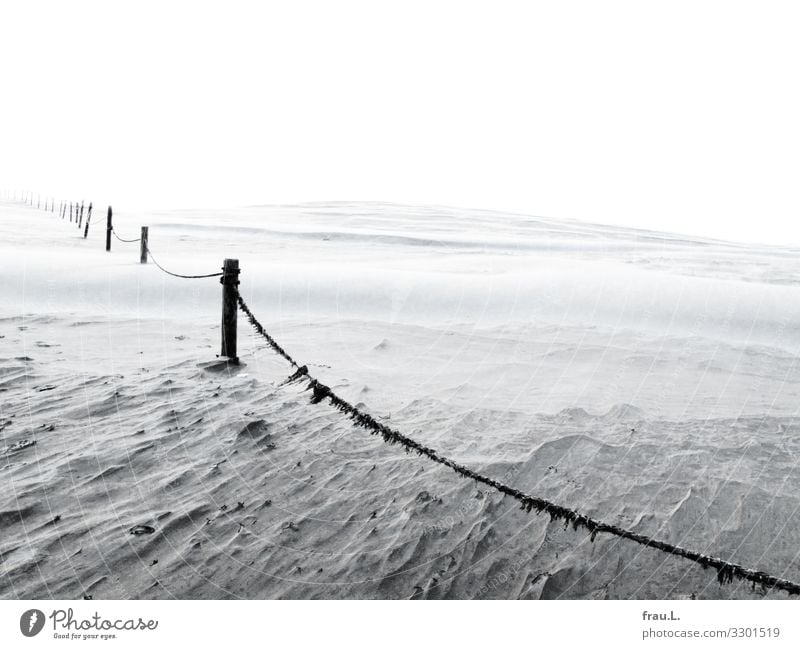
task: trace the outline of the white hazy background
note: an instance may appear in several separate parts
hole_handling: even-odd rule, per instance
[[[375,200],[488,208],[769,243],[800,243],[800,162],[799,5],[794,2],[448,2],[442,1],[142,2],[29,1],[0,4],[0,189],[28,189],[56,196],[130,208],[205,207],[326,200]]]

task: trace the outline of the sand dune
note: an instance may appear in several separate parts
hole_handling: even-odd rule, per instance
[[[188,212],[118,215],[118,228],[127,235],[150,223],[152,247],[160,262],[183,272],[214,272],[224,256],[242,260],[242,293],[276,338],[338,392],[401,431],[486,474],[606,521],[791,579],[800,581],[797,459],[800,452],[797,256],[792,251],[510,215],[373,204],[321,204],[232,210],[227,214]],[[87,240],[51,214],[3,204],[0,223],[11,278],[0,288],[0,481],[0,596],[7,598],[194,598],[731,598],[782,597],[738,584],[719,586],[714,572],[611,537],[585,535],[520,510],[514,502],[366,434],[325,404],[311,405],[301,386],[282,384],[291,370],[240,322],[241,367],[218,364],[219,285],[216,280],[180,281],[138,264],[138,249],[115,242],[111,255],[104,252],[100,227]]]

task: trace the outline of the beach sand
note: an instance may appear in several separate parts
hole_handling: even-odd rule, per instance
[[[224,257],[240,259],[243,297],[273,337],[318,378],[383,422],[484,474],[596,518],[792,580],[800,581],[800,416],[798,251],[482,211],[363,203],[334,203],[147,213],[114,212],[119,236],[131,238],[149,224],[151,251],[165,268],[187,274],[217,272]],[[0,206],[0,249],[5,274],[0,290],[0,598],[783,598],[742,583],[719,585],[714,571],[602,533],[592,542],[586,533],[520,510],[516,502],[368,434],[325,403],[311,404],[303,385],[283,383],[292,371],[239,317],[239,367],[218,360],[221,289],[217,279],[183,280],[138,263],[138,245],[113,241],[111,254],[104,251],[104,210],[99,210],[88,238],[53,213],[4,202]]]

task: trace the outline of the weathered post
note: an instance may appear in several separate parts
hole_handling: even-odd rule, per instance
[[[239,284],[239,259],[224,259],[223,274],[220,280],[223,288],[222,297],[221,356],[226,357],[233,363],[238,363],[237,348],[237,316],[238,312],[237,295],[237,288]]]
[[[83,221],[84,204],[82,200],[80,208],[80,214],[78,224],[78,229],[80,229]]]
[[[148,254],[148,234],[149,226],[141,226],[140,247],[140,264],[147,264]]]
[[[72,203],[71,201],[69,207],[70,223],[72,223],[72,211],[73,213],[72,207]]]
[[[88,235],[88,231],[91,217],[92,213],[92,204],[91,201],[88,207],[87,215],[84,232],[84,239],[86,239]]]
[[[107,218],[106,245],[106,251],[111,251],[111,244],[112,222],[112,207],[110,206],[108,207]]]
[[[54,213],[54,197],[51,197],[51,213]]]

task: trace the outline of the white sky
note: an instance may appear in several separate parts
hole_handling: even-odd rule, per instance
[[[195,207],[320,200],[378,200],[491,208],[756,241],[800,243],[800,83],[800,4],[793,2],[502,2],[372,1],[200,2],[28,2],[0,3],[0,189],[24,189],[127,207]]]

